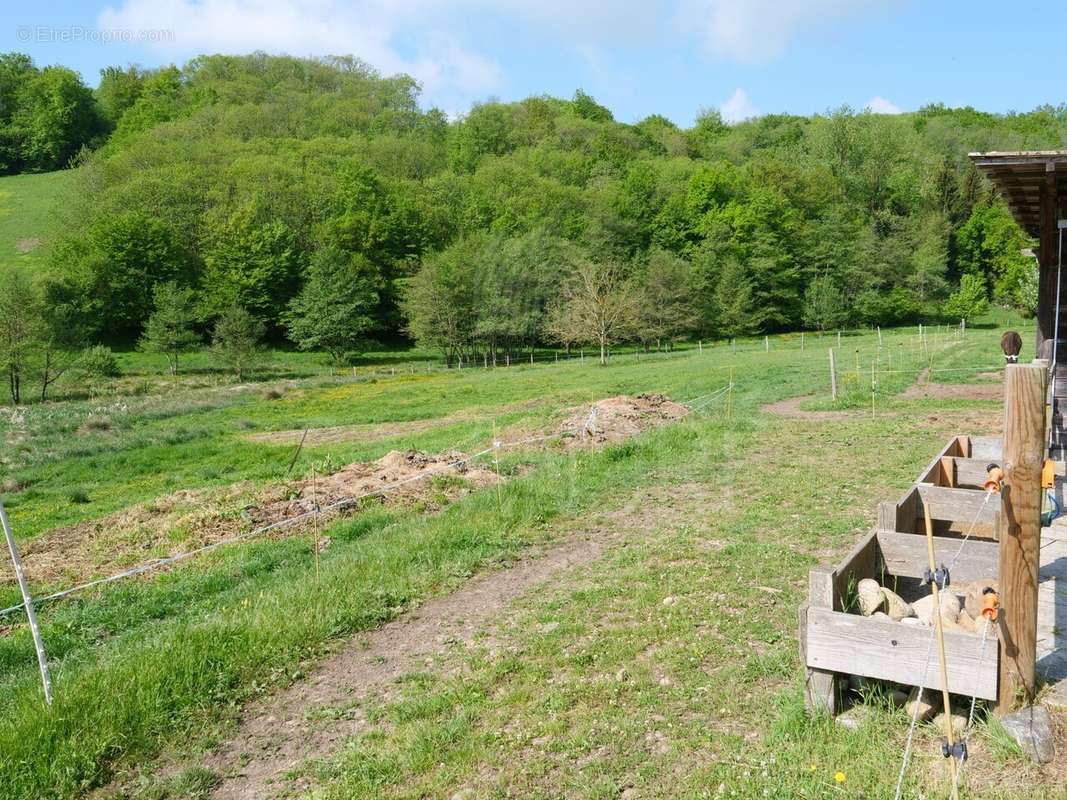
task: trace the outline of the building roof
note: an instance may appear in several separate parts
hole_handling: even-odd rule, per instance
[[[1057,191],[1057,204],[1059,209],[1067,208],[1067,150],[1048,150],[1044,151],[1011,151],[980,153],[971,153],[970,157],[978,169],[985,173],[1006,201],[1017,223],[1031,235],[1037,237],[1040,230],[1040,211],[1041,193],[1049,172],[1053,173]]]

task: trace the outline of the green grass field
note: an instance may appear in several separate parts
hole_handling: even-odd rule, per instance
[[[247,482],[255,489],[284,486],[292,447],[253,441],[250,434],[341,425],[380,426],[383,435],[308,447],[296,468],[372,460],[395,448],[478,451],[495,439],[554,430],[564,410],[619,393],[662,392],[684,402],[735,383],[727,415],[724,396],[683,421],[597,451],[565,451],[552,443],[505,451],[495,468],[510,479],[497,489],[477,491],[433,513],[421,507],[371,505],[324,528],[331,546],[320,553],[309,535],[252,540],[211,552],[163,573],[110,585],[42,608],[43,633],[52,659],[57,703],[43,706],[28,629],[18,617],[0,639],[0,798],[69,798],[125,775],[105,797],[206,797],[218,777],[198,766],[200,757],[231,732],[244,705],[305,677],[326,652],[483,572],[576,530],[611,531],[604,553],[554,585],[521,598],[485,639],[456,648],[364,705],[371,729],[301,771],[313,797],[891,797],[906,726],[901,713],[877,706],[863,730],[851,732],[802,712],[794,611],[806,592],[806,570],[821,560],[835,560],[873,520],[876,502],[899,494],[949,435],[996,424],[997,402],[898,398],[924,367],[935,381],[964,383],[999,365],[998,327],[971,330],[963,341],[944,332],[922,352],[912,329],[846,336],[838,356],[844,394],[831,404],[826,353],[834,337],[773,337],[769,353],[757,342],[615,359],[607,368],[579,362],[410,374],[408,361],[355,375],[319,375],[236,387],[215,385],[34,406],[0,417],[8,476],[20,490],[4,498],[26,549],[58,527],[90,521],[175,491]],[[975,738],[969,796],[1044,797],[1054,784],[1016,756],[993,729]],[[943,796],[935,730],[923,728],[907,795]],[[781,418],[760,411],[764,403],[811,394],[804,406],[854,410],[834,420]],[[390,426],[436,420],[441,423],[390,435]],[[7,581],[0,604],[18,597]]]
[[[62,228],[62,204],[64,196],[69,193],[74,172],[68,171],[0,177],[0,270],[22,267],[37,270],[46,265],[50,249]]]

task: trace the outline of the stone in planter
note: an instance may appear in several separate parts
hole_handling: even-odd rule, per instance
[[[869,578],[866,578],[859,581],[857,585],[857,598],[860,611],[865,616],[870,616],[877,611],[881,610],[885,604],[885,598],[877,581]]]

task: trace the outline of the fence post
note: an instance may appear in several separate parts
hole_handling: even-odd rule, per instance
[[[805,334],[802,330],[801,335],[801,350],[803,351],[805,348]]]
[[[50,706],[53,700],[51,679],[46,655],[31,594],[24,574],[11,527],[2,502],[0,500],[0,524],[3,528],[23,600],[36,652],[46,703]]]
[[[584,364],[584,350],[583,348],[580,352],[580,363]]]
[[[841,346],[841,332],[842,331],[838,330],[837,335],[837,347],[840,348]]]
[[[836,374],[835,353],[834,348],[830,347],[828,351],[829,353],[829,361],[831,385],[832,399],[835,400],[838,398],[838,394]]]
[[[702,344],[702,340],[699,340],[698,343],[699,353],[703,354],[702,353],[703,351]]]
[[[765,352],[769,352],[769,336],[765,335]]]
[[[1020,698],[1028,706],[1035,694],[1036,639],[1040,537],[1041,475],[1045,457],[1045,400],[1048,361],[1035,361],[1035,364],[1009,364],[1005,370],[1005,403],[1003,451],[1005,475],[1002,497],[1007,530],[1001,533],[999,544],[1000,634],[998,713],[1008,712]]]

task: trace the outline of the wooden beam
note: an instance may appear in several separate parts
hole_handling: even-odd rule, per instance
[[[807,708],[813,712],[835,715],[838,708],[838,689],[839,677],[834,671],[809,667],[808,644],[809,619],[812,610],[820,610],[832,611],[834,598],[833,577],[833,570],[828,568],[817,568],[809,572],[809,602],[802,605],[798,613],[800,653],[802,664],[805,668],[805,699]]]
[[[1057,186],[1056,171],[1049,169],[1047,165],[1039,203],[1040,211],[1040,221],[1038,233],[1039,245],[1038,249],[1039,267],[1039,291],[1037,321],[1037,337],[1035,353],[1038,358],[1051,358],[1051,348],[1045,345],[1056,334],[1053,332],[1057,275],[1055,267],[1056,261],[1056,200]]]
[[[951,572],[951,582],[958,583],[993,578],[997,576],[999,552],[998,543],[973,538],[964,543],[955,538],[935,537],[935,557],[939,565],[955,562]],[[914,534],[879,529],[877,533],[878,548],[887,573],[896,577],[923,578],[927,555],[925,538]]]
[[[999,545],[999,580],[1002,608],[1000,615],[1000,684],[997,707],[998,713],[1008,712],[1019,701],[1027,703],[1033,700],[1035,693],[1037,606],[1040,540],[1041,474],[1045,456],[1045,397],[1047,386],[1047,369],[1041,364],[1011,364],[1005,369],[1004,484],[1002,492],[1005,526]]]
[[[807,614],[807,665],[812,669],[841,672],[938,690],[942,688],[938,654],[929,647],[931,629],[857,615],[809,607]],[[981,636],[953,631],[944,631],[948,688],[952,693],[989,699],[997,698],[996,642],[987,640],[985,654],[981,653]],[[995,639],[995,634],[990,632],[989,639]]]
[[[1001,497],[988,497],[986,492],[978,489],[950,488],[918,483],[917,488],[922,500],[929,505],[933,519],[945,521],[993,525],[997,514],[1001,508]]]

